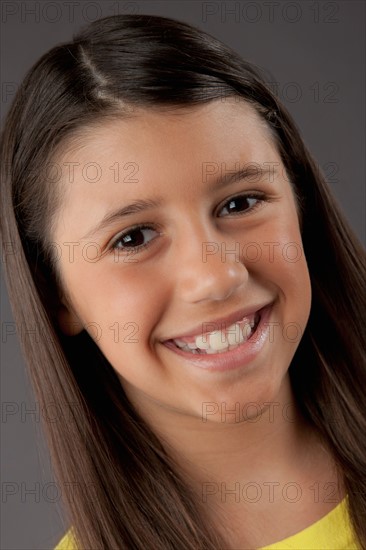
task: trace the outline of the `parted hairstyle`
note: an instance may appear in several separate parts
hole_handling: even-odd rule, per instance
[[[204,508],[161,441],[129,402],[116,372],[86,330],[75,336],[65,336],[59,328],[56,315],[63,291],[51,236],[52,223],[62,198],[61,186],[47,180],[47,168],[79,132],[86,130],[96,123],[131,116],[134,107],[148,109],[182,109],[229,97],[244,99],[255,109],[270,129],[300,206],[301,234],[312,285],[312,302],[309,320],[289,369],[291,384],[301,411],[329,449],[343,477],[348,499],[350,518],[361,548],[366,550],[366,478],[365,253],[333,197],[322,174],[304,144],[290,115],[266,84],[259,69],[242,59],[237,53],[207,33],[171,18],[143,15],[121,15],[101,18],[80,31],[71,42],[58,45],[42,56],[27,73],[8,112],[1,137],[1,230],[5,275],[16,327],[37,328],[40,339],[22,337],[21,344],[37,400],[42,408],[53,402],[70,414],[59,415],[56,422],[43,422],[57,481],[63,487],[74,483],[75,490],[65,504],[79,549],[94,549],[215,550],[226,546],[223,536],[209,521]]]

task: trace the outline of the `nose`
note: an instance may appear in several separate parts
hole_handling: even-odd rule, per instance
[[[177,248],[178,260],[177,289],[180,299],[190,303],[196,303],[208,301],[223,301],[238,292],[239,287],[244,287],[248,278],[247,268],[241,260],[239,243],[218,232],[207,231],[196,228],[185,233],[184,241]]]

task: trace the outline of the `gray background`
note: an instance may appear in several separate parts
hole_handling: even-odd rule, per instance
[[[28,69],[42,54],[58,43],[70,40],[74,31],[82,25],[100,17],[120,13],[139,13],[169,16],[192,24],[212,34],[234,48],[245,58],[266,70],[267,78],[296,120],[305,141],[323,170],[345,214],[361,241],[365,240],[365,2],[354,0],[331,2],[318,1],[204,2],[196,1],[84,1],[1,2],[1,36],[1,110],[4,117],[17,87]],[[2,439],[1,474],[2,484],[1,549],[51,549],[67,527],[63,522],[60,496],[63,490],[54,486],[49,460],[40,429],[40,417],[48,412],[40,410],[32,394],[25,370],[17,335],[4,335],[13,322],[5,287],[2,280],[1,293],[2,337],[1,359]]]

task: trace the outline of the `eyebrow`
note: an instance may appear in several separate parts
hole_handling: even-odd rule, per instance
[[[163,202],[162,198],[158,197],[145,200],[146,199],[139,199],[134,201],[130,204],[107,213],[99,223],[85,234],[81,239],[88,239],[92,236],[98,234],[116,221],[134,214],[158,208]],[[251,165],[240,169],[236,171],[229,171],[226,174],[218,176],[212,183],[212,188],[215,188],[228,186],[238,181],[252,178],[254,176],[272,175],[277,174],[277,170],[273,167],[259,165],[254,167],[254,163]]]

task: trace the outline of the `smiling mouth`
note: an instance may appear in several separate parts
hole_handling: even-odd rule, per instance
[[[192,341],[188,342],[178,339],[169,340],[174,346],[184,352],[198,355],[221,354],[234,349],[238,347],[249,340],[256,331],[261,319],[261,313],[258,311],[249,317],[245,317],[240,321],[234,323],[224,330],[216,330],[212,332],[198,335]]]

